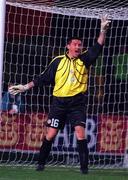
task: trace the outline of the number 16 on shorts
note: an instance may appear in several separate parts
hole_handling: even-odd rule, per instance
[[[47,121],[48,125],[50,125],[50,127],[52,127],[57,128],[59,125],[59,119],[57,119],[51,118],[53,119],[48,119],[48,123]]]

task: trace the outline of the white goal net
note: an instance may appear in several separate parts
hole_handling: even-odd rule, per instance
[[[25,164],[33,164],[37,162],[38,152],[46,131],[45,123],[50,106],[52,89],[51,85],[40,88],[35,88],[14,98],[9,96],[7,87],[11,84],[24,84],[30,81],[44,70],[54,56],[64,53],[67,39],[72,36],[77,36],[83,39],[84,46],[88,48],[96,42],[100,29],[100,17],[104,14],[108,14],[111,21],[110,26],[106,35],[106,41],[101,55],[97,60],[96,64],[91,67],[90,71],[88,92],[87,113],[87,129],[89,153],[89,165],[92,167],[128,167],[128,77],[128,5],[127,1],[113,1],[109,0],[105,1],[95,0],[90,1],[72,0],[71,1],[65,0],[42,0],[38,1],[30,0],[7,0],[6,5],[5,38],[4,45],[3,89],[1,110],[0,127],[0,162],[16,164],[20,163]],[[79,162],[76,144],[76,139],[68,123],[64,130],[59,133],[52,147],[52,150],[48,160],[48,165],[63,165],[78,166]]]

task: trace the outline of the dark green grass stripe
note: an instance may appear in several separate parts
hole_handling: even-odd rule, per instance
[[[108,169],[102,170],[98,169],[94,170],[89,170],[89,174],[88,175],[84,175],[80,174],[79,169],[75,168],[55,167],[46,167],[44,171],[43,172],[39,172],[35,171],[35,168],[25,167],[11,167],[1,166],[0,169],[0,180],[84,180],[107,180],[127,180],[128,178],[128,170],[115,169],[107,170]]]

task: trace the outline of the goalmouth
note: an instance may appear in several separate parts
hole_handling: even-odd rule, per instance
[[[31,80],[42,72],[46,68],[53,57],[57,55],[65,53],[65,46],[67,39],[73,35],[80,37],[83,41],[86,48],[90,47],[96,42],[100,29],[100,19],[103,14],[108,14],[111,21],[110,27],[106,35],[106,41],[101,55],[95,64],[90,68],[89,87],[87,106],[87,129],[89,153],[90,154],[89,165],[96,168],[101,167],[105,168],[116,167],[128,167],[128,88],[128,6],[127,1],[109,1],[94,0],[90,1],[70,0],[36,0],[6,0],[6,18],[3,22],[1,33],[2,35],[1,44],[4,44],[4,55],[3,52],[3,46],[0,53],[3,60],[0,68],[2,96],[7,92],[9,83],[18,84],[24,84]],[[1,127],[0,144],[0,162],[16,164],[20,163],[25,164],[32,164],[37,162],[37,155],[45,133],[45,122],[50,108],[52,92],[52,86],[47,86],[42,88],[34,89],[22,94],[24,110],[15,115],[2,111],[0,122]],[[76,144],[76,139],[69,124],[67,124],[64,130],[58,134],[52,147],[52,151],[49,158],[48,164],[51,165],[61,164],[62,165],[79,166],[79,162]],[[5,2],[2,1],[3,5],[0,14],[4,15],[4,9]],[[5,24],[5,34],[3,30]]]

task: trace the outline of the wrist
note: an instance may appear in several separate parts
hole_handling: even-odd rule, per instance
[[[24,91],[28,90],[34,87],[34,84],[32,80],[31,82],[30,82],[25,85],[24,86]]]
[[[23,86],[24,90],[25,91],[29,89],[29,85],[27,84]]]
[[[106,30],[105,30],[101,28],[100,31],[102,33],[106,33]]]

